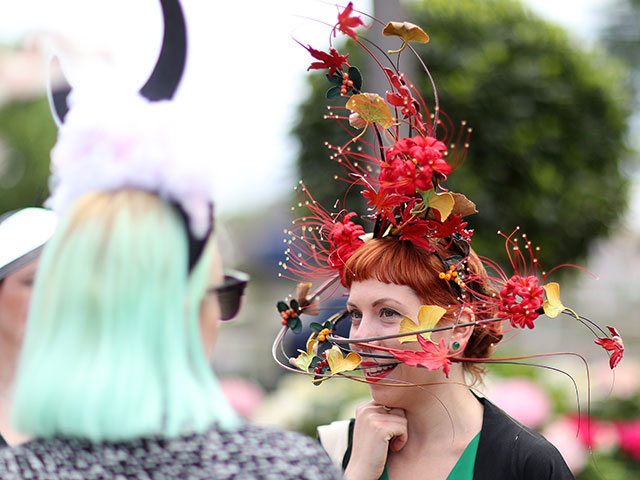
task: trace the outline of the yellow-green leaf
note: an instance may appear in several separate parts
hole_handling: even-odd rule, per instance
[[[403,39],[404,42],[401,48],[397,50],[389,50],[388,53],[392,54],[402,52],[409,41],[420,43],[428,43],[429,37],[422,28],[409,22],[390,22],[383,28],[383,35],[388,36],[397,36]]]
[[[346,108],[353,112],[358,113],[361,119],[367,123],[377,123],[384,128],[390,128],[393,123],[393,117],[389,107],[383,99],[378,94],[370,93],[352,95],[346,104]]]
[[[559,288],[559,283],[553,282],[543,286],[546,296],[546,300],[543,305],[543,308],[546,315],[551,318],[556,318],[560,313],[567,308],[562,304],[560,297]]]
[[[447,219],[453,209],[455,202],[453,195],[449,193],[441,193],[431,196],[429,202],[429,207],[437,210],[440,214],[440,219],[443,223]]]
[[[446,310],[440,306],[430,305],[424,305],[420,307],[418,317],[419,325],[407,317],[402,320],[400,326],[400,333],[410,333],[434,328],[439,321],[446,312]],[[415,334],[401,337],[398,338],[400,343],[411,342],[417,341],[417,336]],[[427,332],[420,335],[431,342],[431,332]]]
[[[327,361],[329,365],[331,373],[335,374],[347,371],[351,371],[358,367],[361,361],[360,355],[354,352],[348,353],[346,357],[343,357],[341,350],[336,347],[327,350]]]
[[[306,372],[308,372],[311,363],[315,355],[314,351],[314,347],[317,343],[317,341],[311,338],[307,343],[307,349],[306,353],[302,352],[297,358],[290,358],[289,361],[292,365]]]

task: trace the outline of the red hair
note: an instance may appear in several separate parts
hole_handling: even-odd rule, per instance
[[[343,270],[342,282],[349,289],[352,283],[373,279],[386,283],[409,286],[424,304],[438,305],[451,312],[456,310],[463,304],[458,294],[451,286],[449,282],[439,278],[439,274],[446,269],[440,258],[448,258],[452,253],[439,243],[431,243],[437,252],[431,252],[408,241],[390,237],[371,240],[360,246],[346,262]],[[502,339],[501,322],[475,326],[472,334],[465,348],[463,355],[468,358],[488,358],[495,352],[495,344]],[[467,286],[468,290],[478,293],[484,298],[491,297],[495,292],[489,282],[485,269],[475,252],[471,251],[467,265],[467,272],[472,279]],[[486,308],[475,309],[473,300],[463,303],[474,311],[475,319],[496,318],[495,312]],[[464,368],[477,380],[484,371],[479,364],[464,362]]]

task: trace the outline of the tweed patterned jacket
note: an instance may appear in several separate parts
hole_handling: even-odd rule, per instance
[[[13,448],[0,449],[0,477],[4,480],[30,479],[37,480],[95,480],[99,479],[136,480],[184,479],[189,480],[212,479],[286,479],[332,480],[342,478],[340,471],[335,467],[319,444],[313,440],[300,434],[245,424],[238,428],[227,432],[214,426],[204,433],[186,435],[175,438],[150,437],[121,442],[107,442],[96,444],[84,439],[68,438],[37,439]]]

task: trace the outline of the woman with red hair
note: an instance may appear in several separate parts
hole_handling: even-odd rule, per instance
[[[358,408],[352,420],[319,427],[320,442],[349,479],[418,478],[462,480],[565,479],[573,478],[559,451],[542,436],[517,422],[471,389],[483,373],[482,365],[492,360],[513,363],[515,359],[490,359],[506,331],[533,329],[542,314],[555,319],[562,313],[583,324],[590,322],[561,304],[558,283],[548,283],[539,265],[537,250],[525,236],[503,235],[514,273],[508,276],[494,260],[478,256],[471,248],[472,231],[464,218],[476,212],[474,203],[443,185],[465,158],[471,130],[463,123],[459,135],[441,111],[434,86],[434,105],[431,112],[415,87],[399,70],[401,52],[412,51],[408,41],[428,42],[428,34],[409,22],[388,22],[383,29],[384,35],[401,37],[403,44],[392,52],[361,41],[355,29],[363,23],[350,3],[340,14],[332,32],[344,32],[381,67],[389,88],[383,96],[364,90],[361,72],[332,46],[328,53],[305,47],[316,60],[309,69],[328,69],[329,99],[345,98],[344,106],[331,105],[325,118],[339,122],[352,137],[343,145],[325,144],[344,172],[351,191],[361,191],[369,209],[361,215],[343,208],[333,212],[324,209],[312,196],[304,184],[297,188],[300,206],[310,214],[294,219],[288,235],[284,276],[300,281],[295,298],[277,303],[283,326],[273,347],[274,358],[286,369],[310,375],[316,385],[336,375],[368,383],[372,399]],[[289,330],[297,333],[302,330],[301,314],[320,314],[323,294],[340,292],[337,281],[345,288],[346,310],[321,323],[313,322],[305,350],[286,364],[278,359],[277,348]],[[611,328],[611,336],[591,322],[589,326],[603,348],[613,351],[612,369],[623,353],[622,338]],[[349,339],[337,334],[338,323],[351,319]],[[325,281],[310,295],[310,279]],[[431,83],[431,75],[417,55]],[[366,233],[366,223],[374,225],[370,233]]]
[[[374,357],[359,363],[371,391],[371,400],[357,408],[354,421],[349,424],[347,434],[349,448],[340,460],[348,479],[409,478],[492,478],[543,479],[573,478],[559,452],[539,434],[519,424],[487,400],[474,395],[467,384],[480,379],[482,368],[472,361],[443,363],[443,369],[431,370],[418,362]],[[425,305],[441,307],[445,312],[434,327],[455,327],[432,332],[429,339],[441,349],[429,358],[437,365],[438,354],[481,360],[492,355],[502,336],[499,323],[475,323],[479,320],[492,318],[489,310],[476,314],[473,307],[460,302],[454,289],[439,277],[444,268],[439,258],[447,252],[442,246],[436,246],[437,255],[409,242],[388,237],[367,242],[347,260],[342,279],[349,292],[347,307],[352,320],[350,339],[380,337],[397,334],[405,318],[418,319]],[[368,346],[355,346],[354,350],[361,354],[376,353],[376,346],[418,352],[423,351],[419,342],[400,343],[398,338],[370,341]],[[466,287],[490,296],[494,291],[480,279],[487,278],[481,263],[471,253],[466,276],[477,278]]]

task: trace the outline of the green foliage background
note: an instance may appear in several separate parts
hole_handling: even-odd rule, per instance
[[[548,266],[583,259],[593,241],[607,235],[620,219],[626,207],[629,187],[625,169],[630,167],[630,156],[624,140],[629,116],[626,70],[621,64],[596,51],[574,44],[562,29],[536,17],[515,0],[427,0],[408,4],[408,19],[424,28],[431,38],[430,44],[415,47],[434,76],[442,108],[456,124],[465,119],[473,129],[469,154],[462,168],[451,175],[446,186],[465,194],[477,204],[480,213],[469,218],[469,226],[477,230],[472,243],[479,253],[504,261],[504,247],[495,234],[497,230],[509,232],[519,225],[542,250],[542,264]],[[329,84],[322,74],[310,77],[311,93],[300,106],[299,121],[294,130],[301,146],[299,161],[300,175],[316,198],[328,207],[344,194],[344,185],[331,181],[338,169],[329,160],[323,141],[339,144],[348,138],[335,122],[322,119],[328,102],[323,95]],[[425,75],[417,74],[414,79],[427,103],[433,96]],[[367,91],[366,67],[353,52],[349,61],[365,71],[363,90]]]
[[[49,153],[55,142],[56,129],[51,116],[46,98],[33,99],[35,100],[15,102],[5,105],[0,111],[0,159],[0,213],[30,206],[40,206],[48,194],[47,187],[47,180],[49,173]]]

